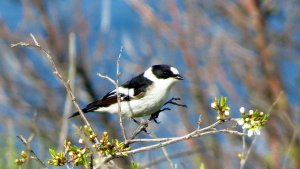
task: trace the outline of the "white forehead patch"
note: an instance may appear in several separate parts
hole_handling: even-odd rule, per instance
[[[172,74],[178,75],[179,73],[179,72],[176,68],[172,67],[169,69],[174,73]]]

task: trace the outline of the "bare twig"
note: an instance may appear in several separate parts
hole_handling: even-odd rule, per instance
[[[93,169],[93,165],[94,161],[93,163],[94,157],[93,153],[92,155],[91,153],[89,165],[89,169]]]
[[[34,134],[33,135],[32,133],[28,139],[27,141],[22,135],[18,135],[17,138],[21,139],[20,140],[24,145],[31,154],[33,154],[33,158],[32,158],[29,156],[28,158],[32,159],[36,159],[43,167],[43,168],[47,169],[47,167],[45,163],[39,158],[38,157],[34,151],[32,149],[30,144],[34,136]]]
[[[185,157],[192,155],[204,149],[202,148],[204,147],[194,147],[193,149],[181,152],[173,153],[175,154],[170,154],[170,158],[172,159],[176,158]],[[139,167],[142,168],[152,168],[152,166],[155,166],[159,164],[160,163],[165,162],[166,158],[164,155],[163,157],[156,160],[152,161],[147,164],[144,164],[146,165]]]
[[[43,53],[46,57],[50,63],[53,70],[53,72],[60,80],[63,84],[67,92],[70,96],[74,105],[78,111],[82,119],[86,125],[91,126],[81,109],[77,102],[75,95],[74,95],[69,82],[70,81],[66,81],[59,72],[50,53],[40,46],[33,34],[30,34],[30,35],[34,42],[34,44],[27,43],[23,42],[15,43],[17,44],[12,44],[11,47],[15,47],[19,46],[24,47],[31,47],[37,49]],[[97,138],[95,138],[95,141],[98,145],[99,143],[99,142]]]
[[[137,135],[143,131],[147,132],[146,129],[148,127],[149,121],[144,121],[146,122],[141,122],[137,129],[135,130],[129,140],[130,140],[134,139]]]
[[[202,121],[202,114],[200,112],[198,119],[197,125],[198,125],[197,129],[200,129],[203,122]]]
[[[106,75],[100,74],[102,73],[98,73],[96,74],[100,77],[108,80],[115,85],[116,85],[116,83],[113,79]]]
[[[241,136],[246,136],[246,134],[233,130],[223,129],[225,130],[216,130],[204,131],[206,132],[202,131],[190,137],[193,138],[194,138],[202,136],[209,134],[225,133],[238,135]],[[171,140],[176,138],[178,137],[170,137],[166,138],[158,138],[142,139],[137,139],[127,140],[128,144],[130,144],[138,142],[163,142]]]
[[[245,152],[246,150],[245,136],[243,136],[243,148],[242,157],[240,163],[240,169],[243,169],[246,163],[246,161],[247,161],[256,141],[258,136],[255,136],[247,152]],[[283,93],[283,91],[281,91],[274,102],[272,104],[266,113],[271,114],[271,112],[274,106],[277,104],[281,97]]]
[[[248,160],[248,158],[255,144],[258,137],[256,134],[247,152],[243,152],[243,157],[242,157],[240,169],[243,169],[247,160]]]
[[[274,101],[270,107],[267,112],[269,114],[271,114],[271,112],[274,107],[279,101],[284,93],[284,91],[280,91],[280,92],[277,97],[275,101]]]
[[[217,130],[214,128],[223,122],[220,121],[218,121],[211,125],[201,129],[197,129],[183,136],[175,137],[171,138],[167,138],[147,139],[140,139],[128,140],[129,143],[138,142],[159,142],[159,143],[152,145],[147,146],[124,152],[122,152],[128,155],[133,154],[134,154],[159,148],[172,144],[182,141],[188,140],[192,138],[198,137],[209,134],[224,133],[234,134],[236,135],[243,136],[246,134],[233,130],[229,130],[225,129],[221,130]],[[117,157],[119,157],[123,155],[122,153],[118,153],[114,156],[108,156],[103,159],[103,163],[105,163]]]
[[[169,155],[166,149],[166,147],[162,147],[162,149],[163,153],[169,164],[171,169],[175,169],[176,168]]]
[[[117,61],[117,71],[116,76],[117,74],[116,79],[116,87],[117,97],[118,105],[119,121],[120,125],[124,140],[125,143],[127,139],[126,134],[123,123],[121,108],[121,105],[119,91],[119,83],[120,73],[119,69],[120,65],[120,60],[123,50],[123,46],[121,46]]]
[[[132,140],[134,140],[134,139],[137,135],[143,131],[147,133],[146,127],[147,128],[150,121],[149,120],[147,121],[141,122],[137,129],[133,132],[132,136],[124,142],[125,146],[129,146],[129,144],[133,143]]]
[[[74,62],[76,61],[75,57],[76,53],[75,46],[75,35],[72,31],[69,35],[69,63],[68,78],[70,82],[71,89],[74,89],[75,68],[76,63]],[[66,99],[64,108],[64,112],[62,120],[62,125],[59,137],[59,149],[62,149],[63,147],[64,140],[66,137],[68,132],[67,128],[68,124],[68,118],[70,115],[72,109],[71,108],[71,99],[72,98],[68,97],[68,92],[66,95]]]
[[[102,73],[97,73],[98,76],[102,78],[106,79],[112,83],[114,86],[115,84],[117,97],[118,107],[119,121],[123,137],[124,141],[126,142],[127,139],[126,136],[125,128],[124,128],[122,116],[121,109],[121,105],[119,91],[119,83],[120,73],[119,69],[120,65],[120,59],[123,52],[123,46],[121,46],[117,61],[116,76],[116,80],[114,80],[108,76],[106,75],[100,74]]]
[[[167,160],[171,169],[175,169],[176,167],[177,166],[173,163],[167,150],[166,147],[162,147],[161,149],[162,149],[165,159]],[[153,133],[152,135],[155,137],[156,137]]]
[[[298,131],[300,131],[299,128],[295,128],[291,139],[287,149],[287,154],[290,155],[291,155],[291,152],[293,148],[293,145],[295,145],[296,138],[298,137],[300,132]],[[289,159],[288,161],[288,157],[287,155],[284,159],[282,169],[286,169],[287,164],[288,166]]]
[[[242,169],[244,166],[245,162],[245,158],[244,157],[246,153],[246,137],[244,136],[242,136],[242,157],[240,159],[240,169]],[[244,128],[243,131],[244,134],[246,132]]]

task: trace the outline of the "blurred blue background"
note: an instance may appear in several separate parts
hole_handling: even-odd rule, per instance
[[[159,118],[160,125],[150,124],[151,135],[141,134],[140,138],[181,136],[196,128],[199,114],[202,114],[203,127],[216,121],[216,114],[209,106],[215,97],[226,96],[233,117],[239,117],[239,109],[242,105],[248,109],[258,109],[265,112],[271,111],[271,117],[250,155],[245,168],[299,168],[299,119],[299,52],[300,48],[299,27],[299,2],[293,1],[268,0],[264,1],[252,0],[239,1],[215,0],[211,1],[191,0],[182,1],[170,0],[165,1],[111,0],[92,1],[84,0],[66,1],[54,0],[50,1],[36,0],[1,0],[0,5],[0,86],[1,146],[0,151],[6,154],[1,163],[0,168],[17,168],[13,161],[24,147],[15,136],[22,135],[27,138],[34,133],[32,147],[43,160],[49,159],[48,147],[60,149],[64,138],[77,142],[78,138],[72,126],[83,125],[78,117],[67,121],[66,117],[75,110],[72,104],[67,100],[67,94],[62,84],[53,74],[48,60],[38,51],[27,48],[11,48],[10,45],[21,41],[32,42],[29,33],[33,34],[44,49],[50,52],[56,64],[64,77],[71,80],[71,84],[80,106],[84,106],[88,103],[103,96],[106,92],[113,89],[113,85],[108,81],[97,76],[98,72],[116,78],[116,63],[120,48],[124,47],[120,68],[121,73],[120,82],[122,83],[143,71],[153,64],[169,64],[177,67],[186,80],[178,84],[169,97],[181,97],[181,102],[188,105],[188,109],[171,106],[172,110],[161,114]],[[242,151],[241,138],[233,135],[217,134],[198,138],[165,147],[171,159],[179,168],[198,168],[203,163],[206,168],[238,168],[240,164],[236,155]],[[125,168],[132,161],[140,162],[141,166],[154,168],[171,167],[162,151],[160,149],[139,154],[118,161],[118,165]],[[91,113],[86,116],[99,133],[107,130],[113,138],[122,139],[117,115]],[[132,121],[124,118],[127,134],[132,133],[136,126]],[[39,164],[34,162],[28,166],[39,169]],[[247,146],[251,144],[253,138],[247,138]],[[144,144],[135,144],[133,148],[144,146]]]

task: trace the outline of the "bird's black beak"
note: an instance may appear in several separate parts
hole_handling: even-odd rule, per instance
[[[184,78],[180,75],[179,74],[175,76],[175,79],[180,80],[184,80]]]

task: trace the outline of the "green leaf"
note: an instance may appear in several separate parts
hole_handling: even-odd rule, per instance
[[[140,163],[133,163],[135,162],[131,163],[131,169],[140,169]]]
[[[49,152],[53,159],[54,158],[55,158],[56,155],[55,150],[54,150],[51,148],[49,148]]]
[[[205,169],[204,163],[201,163],[199,169]]]
[[[76,146],[70,146],[70,150],[73,151],[77,151],[79,148]]]
[[[126,157],[128,156],[128,154],[124,152],[121,152],[122,155]]]
[[[222,96],[220,99],[220,105],[222,108],[226,106],[226,102],[227,98]]]

